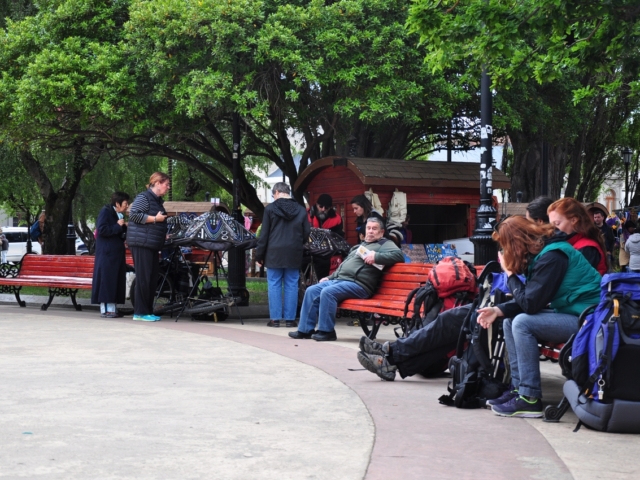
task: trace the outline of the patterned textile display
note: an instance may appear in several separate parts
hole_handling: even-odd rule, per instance
[[[198,216],[191,214],[181,214],[174,217],[170,217],[167,221],[169,228],[169,237],[166,243],[172,245],[198,247],[206,250],[217,251],[225,251],[235,247],[243,249],[250,249],[256,247],[257,239],[255,235],[247,230],[231,216],[223,212],[209,212]]]
[[[346,256],[351,248],[351,246],[339,235],[327,229],[311,228],[311,231],[308,243],[304,245],[304,249],[305,255],[328,257],[330,256],[339,255]]]

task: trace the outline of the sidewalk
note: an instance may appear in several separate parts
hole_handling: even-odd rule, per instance
[[[603,434],[585,429],[573,434],[576,418],[568,413],[559,424],[496,417],[487,410],[462,411],[438,405],[437,398],[446,391],[447,377],[430,380],[419,378],[383,382],[367,371],[349,371],[361,368],[355,355],[362,330],[339,323],[338,342],[295,341],[287,337],[288,329],[266,328],[267,317],[241,323],[233,318],[220,323],[164,320],[156,323],[101,319],[95,311],[79,311],[56,305],[44,313],[34,306],[20,308],[14,305],[0,305],[0,364],[3,374],[0,426],[0,478],[30,477],[55,478],[324,478],[328,479],[467,478],[630,478],[637,476],[633,460],[640,444],[640,436]],[[557,364],[542,364],[547,403],[559,400],[562,381]],[[380,338],[392,339],[392,327],[382,327]]]

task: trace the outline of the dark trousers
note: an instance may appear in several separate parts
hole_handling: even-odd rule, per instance
[[[159,261],[158,252],[144,247],[130,247],[133,257],[136,276],[134,315],[148,315],[153,314],[153,306],[157,289],[159,272]]]
[[[443,368],[447,361],[447,353],[456,348],[459,334],[465,318],[473,305],[469,304],[449,310],[438,315],[435,320],[426,326],[414,332],[408,337],[399,339],[390,345],[390,362],[396,365],[402,378],[421,373],[427,374],[431,371],[442,372]]]

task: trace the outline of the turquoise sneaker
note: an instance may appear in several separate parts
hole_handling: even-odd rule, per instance
[[[154,315],[134,315],[132,320],[139,321],[143,321],[152,322],[159,321],[160,319],[161,318]]]

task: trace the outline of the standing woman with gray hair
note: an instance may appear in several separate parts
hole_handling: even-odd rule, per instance
[[[159,321],[161,317],[153,315],[153,307],[159,273],[159,251],[163,248],[167,233],[166,214],[161,197],[167,193],[171,187],[169,176],[161,172],[156,172],[151,175],[147,190],[137,195],[131,206],[126,241],[132,252],[136,274],[135,287],[135,299],[133,320],[144,321]]]
[[[275,200],[265,208],[262,222],[261,231],[256,249],[256,261],[267,268],[268,289],[270,320],[267,325],[271,327],[279,327],[281,319],[285,321],[288,328],[296,327],[295,320],[297,307],[299,274],[303,258],[303,246],[308,240],[310,232],[310,226],[306,211],[303,207],[290,197],[290,188],[285,182],[279,182],[274,185],[272,192]]]

